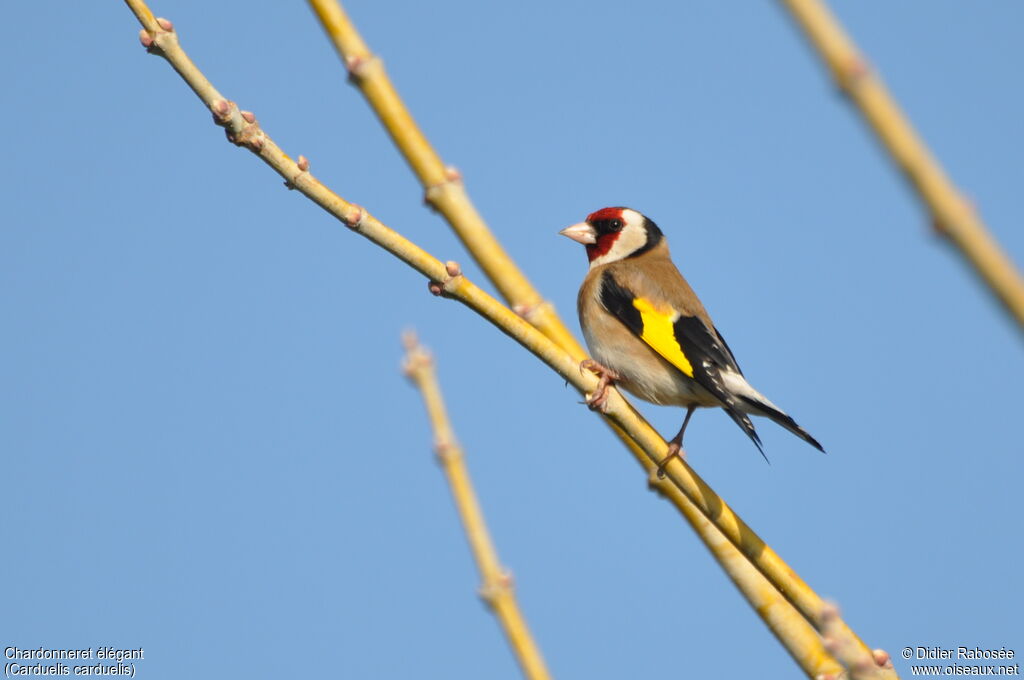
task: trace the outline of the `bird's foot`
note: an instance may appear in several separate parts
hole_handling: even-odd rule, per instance
[[[580,371],[589,370],[598,376],[599,380],[598,384],[594,391],[587,397],[584,403],[592,410],[600,410],[603,414],[607,405],[607,390],[608,386],[620,379],[620,375],[615,371],[592,359],[586,359],[581,362],[579,367]]]
[[[658,479],[663,479],[665,476],[665,470],[668,464],[675,458],[682,460],[685,458],[685,452],[682,448],[681,443],[673,440],[668,443],[668,452],[666,456],[659,464],[656,471]]]

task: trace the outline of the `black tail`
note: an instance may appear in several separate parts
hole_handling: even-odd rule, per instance
[[[755,444],[765,461],[771,464],[764,451],[762,443],[755,429],[753,424],[747,415],[735,407],[734,401],[731,406],[724,406],[723,409],[749,437]]]
[[[805,430],[796,423],[792,417],[772,406],[743,395],[738,395],[739,399],[754,409],[755,415],[763,415],[802,439],[823,453],[826,453],[821,444]]]

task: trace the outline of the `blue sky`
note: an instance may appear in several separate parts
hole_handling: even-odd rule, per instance
[[[555,677],[751,677],[795,677],[798,671],[673,510],[648,491],[642,471],[554,374],[459,305],[429,296],[421,277],[332,221],[247,154],[232,147],[170,67],[138,46],[136,21],[121,3],[13,3],[0,30],[7,160],[0,168],[5,218],[0,234],[0,454],[3,462],[4,646],[146,648],[139,677],[516,678],[519,674],[497,628],[474,594],[478,581],[430,442],[420,398],[399,374],[401,329],[414,326],[437,355],[441,380],[502,560],[515,572],[520,600]],[[972,645],[1022,650],[1020,381],[1024,371],[1022,336],[958,257],[931,233],[926,214],[775,3],[624,3],[526,0],[515,4],[351,2],[346,5],[444,158],[461,169],[473,199],[511,254],[571,324],[585,255],[556,231],[605,205],[631,205],[656,220],[751,381],[813,433],[830,453],[825,457],[767,421],[758,422],[771,466],[723,413],[699,411],[686,434],[690,462],[817,592],[840,603],[850,625],[873,647]],[[186,49],[223,93],[249,109],[287,152],[307,155],[317,176],[441,258],[459,260],[476,282],[485,283],[442,221],[422,206],[419,187],[343,71],[305,3],[181,2],[152,5],[175,22]],[[1023,9],[1017,2],[844,2],[832,6],[951,174],[1016,262],[1023,263],[1024,100],[1018,87]],[[664,434],[676,431],[680,410],[640,405]]]

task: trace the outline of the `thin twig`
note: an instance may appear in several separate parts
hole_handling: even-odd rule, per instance
[[[917,192],[931,214],[935,228],[956,247],[1020,326],[1024,329],[1024,280],[990,233],[973,205],[961,195],[914,129],[877,74],[870,67],[825,4],[818,0],[782,0],[831,71],[836,83],[860,112]]]
[[[503,249],[471,202],[458,173],[444,163],[416,122],[387,74],[380,57],[372,52],[340,3],[335,0],[308,0],[349,72],[351,81],[361,92],[423,186],[427,201],[442,214],[509,305],[516,311],[531,310],[524,317],[579,361],[586,357],[584,351],[549,304],[536,305],[542,298]],[[825,650],[819,636],[789,603],[695,507],[684,495],[671,487],[664,489],[666,497],[675,505],[746,599],[810,678],[838,673],[842,668]],[[632,451],[650,475],[648,460],[640,450]],[[615,431],[628,447],[632,442],[619,431]]]
[[[548,680],[550,676],[538,647],[532,636],[515,597],[512,576],[501,565],[491,539],[464,460],[464,453],[455,436],[449,420],[431,355],[420,345],[413,333],[407,333],[404,339],[407,354],[403,366],[405,373],[421,392],[434,433],[435,450],[448,482],[481,577],[480,595],[496,615],[525,676],[532,680]]]
[[[440,261],[372,216],[364,208],[348,202],[323,185],[309,171],[309,162],[301,155],[297,163],[287,156],[257,124],[255,116],[223,98],[183,51],[170,21],[154,18],[143,0],[125,0],[144,27],[140,39],[150,52],[166,58],[213,114],[215,122],[225,128],[230,142],[250,150],[283,177],[287,186],[300,192],[355,231],[429,278],[432,293],[460,301],[539,358],[583,394],[591,393],[597,386],[596,375],[578,370],[578,361],[524,320],[463,276],[457,263]],[[665,480],[654,482],[667,490],[669,484],[681,491],[820,633],[823,602],[767,544],[683,461],[676,456],[667,467]],[[635,442],[651,471],[667,456],[667,442],[614,390],[609,391],[606,416]],[[859,648],[866,647],[842,621],[836,628]],[[878,677],[897,677],[880,671]]]
[[[442,215],[510,307],[562,347],[581,360],[586,356],[584,350],[559,317],[550,303],[544,300],[490,230],[470,199],[464,187],[461,174],[454,168],[446,165],[422,132],[387,75],[380,57],[372,53],[339,3],[332,0],[308,0],[310,4],[345,64],[351,80],[361,91],[422,184],[425,201]]]
[[[818,680],[869,680],[876,677],[877,669],[894,669],[889,654],[883,650],[866,651],[850,645],[837,626],[841,620],[838,607],[832,603],[826,603],[821,615],[824,626],[822,633],[825,646],[838,658],[844,658],[845,674],[826,675]]]

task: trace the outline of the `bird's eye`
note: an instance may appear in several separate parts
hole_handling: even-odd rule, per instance
[[[622,220],[618,219],[613,219],[610,224],[611,229],[614,231],[619,231],[624,227]]]

